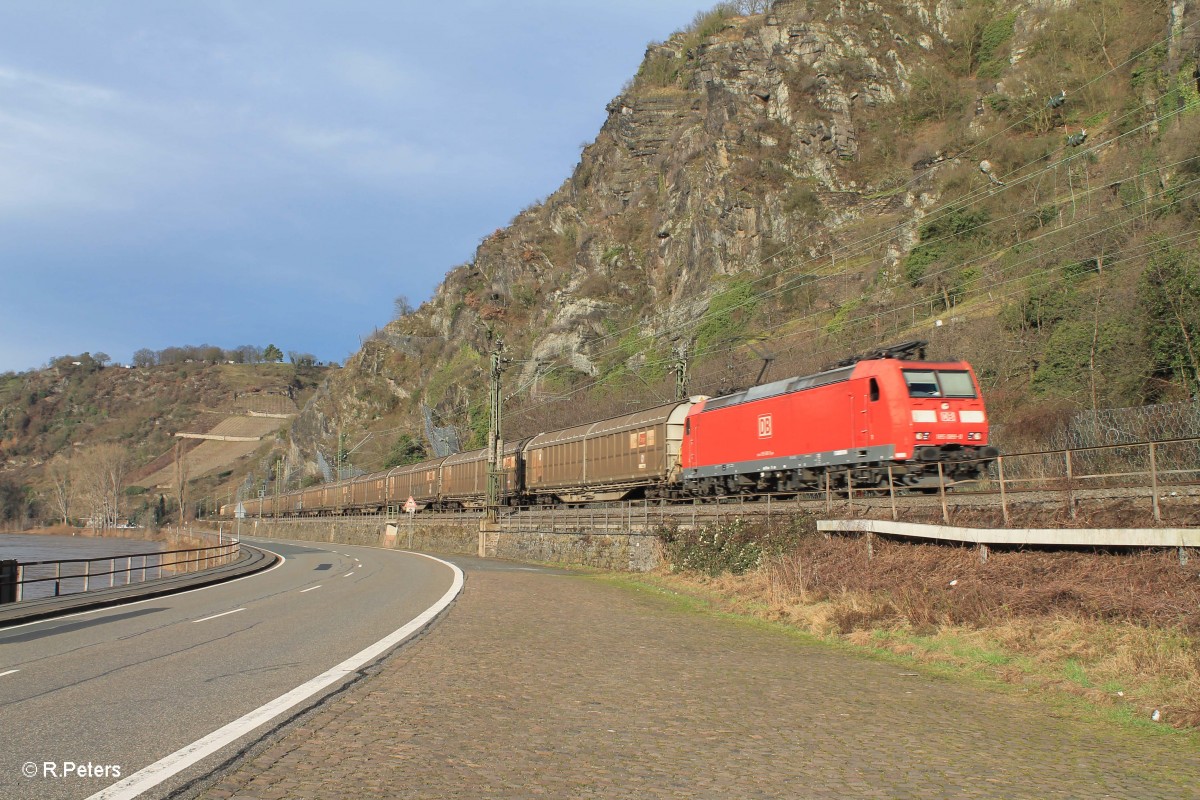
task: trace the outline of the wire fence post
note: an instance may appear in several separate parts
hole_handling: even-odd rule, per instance
[[[830,472],[826,470],[825,475],[825,488],[826,510],[827,513],[831,513],[832,507],[831,485]]]
[[[1073,495],[1073,468],[1070,449],[1064,451],[1066,470],[1066,487],[1065,491],[1069,514],[1072,519],[1076,519],[1076,510]]]
[[[1161,523],[1161,513],[1158,488],[1157,476],[1156,453],[1156,446],[1154,442],[1149,442],[1149,448],[1150,470],[1152,497],[1152,502],[1153,516],[1156,523]]]
[[[1003,520],[1006,527],[1011,524],[1006,498],[1006,494],[1003,461],[1003,456],[997,456],[998,477],[1000,494],[1000,501]]]
[[[891,507],[892,521],[898,521],[898,512],[894,481],[893,478],[893,467],[889,464],[887,468],[888,483]]]
[[[939,489],[943,518],[945,524],[949,524],[949,516],[946,495],[946,489],[943,463],[939,461],[938,464]]]

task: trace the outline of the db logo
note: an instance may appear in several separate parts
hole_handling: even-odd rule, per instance
[[[762,415],[758,417],[758,438],[770,438],[772,435],[772,415]]]

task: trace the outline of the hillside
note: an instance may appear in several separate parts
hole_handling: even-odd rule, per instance
[[[768,357],[771,377],[808,372],[853,353],[913,337],[931,340],[930,356],[964,356],[977,366],[1006,448],[1036,447],[1072,412],[1186,399],[1198,389],[1195,338],[1200,335],[1200,269],[1195,252],[1199,166],[1196,64],[1200,15],[1192,4],[1105,0],[1018,4],[780,2],[765,14],[738,16],[719,8],[647,52],[642,67],[608,108],[608,119],[563,186],[484,239],[471,262],[452,269],[431,300],[380,331],[317,395],[293,426],[293,458],[335,451],[334,439],[370,441],[352,459],[365,470],[381,467],[396,435],[423,438],[422,406],[476,447],[486,431],[487,356],[496,339],[505,344],[506,428],[512,437],[670,399],[682,366],[688,392],[715,394],[751,383]]]
[[[607,119],[561,187],[482,240],[471,262],[452,268],[431,299],[381,328],[341,370],[329,372],[281,440],[197,488],[216,497],[270,490],[276,473],[285,487],[397,462],[438,425],[454,429],[463,447],[482,446],[486,435],[489,353],[503,341],[505,432],[511,438],[670,400],[681,382],[689,394],[720,394],[752,383],[766,365],[768,379],[815,371],[843,357],[901,340],[928,339],[930,357],[963,357],[974,363],[988,396],[996,442],[1003,450],[1039,449],[1077,413],[1192,400],[1200,384],[1200,261],[1195,254],[1200,212],[1200,97],[1197,93],[1200,13],[1193,4],[1126,0],[841,2],[777,0],[767,13],[739,15],[723,5],[647,51],[639,70],[607,108]],[[46,458],[74,443],[99,438],[133,443],[141,465],[169,452],[171,433],[199,423],[196,407],[218,408],[231,387],[179,368],[158,381],[139,371],[103,369],[85,380],[63,372],[5,379],[2,451],[10,471],[32,475]],[[113,396],[130,396],[131,414],[107,410]],[[289,384],[290,367],[262,388]]]
[[[272,433],[288,423],[282,415],[295,414],[325,374],[324,368],[273,363],[244,364],[185,362],[128,368],[111,366],[86,355],[63,357],[45,369],[0,376],[0,481],[26,492],[38,515],[53,519],[52,485],[47,466],[58,461],[71,462],[98,445],[115,444],[126,454],[125,474],[130,485],[154,488],[171,477],[178,433],[221,433],[274,440]],[[221,442],[187,439],[189,477],[197,494],[219,493],[221,485],[230,480],[239,459],[262,448],[260,442]],[[6,517],[15,522],[20,513],[6,501]]]

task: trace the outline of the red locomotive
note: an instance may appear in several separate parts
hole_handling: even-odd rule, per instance
[[[817,374],[769,383],[723,397],[703,400],[691,409],[686,421],[682,453],[682,473],[687,494],[702,496],[765,492],[785,492],[829,486],[880,486],[890,478],[899,486],[924,487],[978,478],[998,452],[988,445],[988,420],[971,365],[963,361],[929,362],[896,358],[919,351],[924,342],[913,342],[880,351]]]
[[[988,444],[988,419],[974,373],[965,361],[927,362],[920,359],[925,342],[910,342],[842,362],[834,368],[812,375],[785,379],[717,398],[700,397],[537,436],[506,446],[503,459],[503,505],[582,503],[638,498],[682,499],[743,494],[787,493],[826,488],[894,486],[927,489],[979,478],[999,452]],[[411,496],[421,508],[445,509],[481,508],[485,501],[486,454],[477,450],[320,487],[250,502],[247,511],[280,515],[313,515],[394,511]]]

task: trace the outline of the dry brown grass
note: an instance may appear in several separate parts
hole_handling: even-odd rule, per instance
[[[866,539],[805,537],[796,549],[742,576],[660,575],[659,580],[716,597],[723,608],[780,622],[810,633],[873,649],[882,649],[925,663],[952,667],[1031,688],[1071,694],[1135,718],[1147,718],[1157,708],[1163,721],[1181,728],[1200,727],[1200,578],[1195,561],[1182,568],[1175,553],[1108,554],[1059,552],[993,552],[985,564],[970,549],[875,540],[869,558]]]

